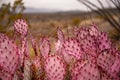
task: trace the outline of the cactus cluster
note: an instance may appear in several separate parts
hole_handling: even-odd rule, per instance
[[[58,37],[56,42],[55,43],[55,49],[54,53],[52,52],[51,51],[51,47],[49,38],[44,36],[37,42],[37,40],[31,35],[33,34],[29,34],[31,36],[28,36],[28,25],[26,21],[23,19],[17,19],[14,24],[14,29],[16,33],[15,36],[21,36],[16,38],[19,39],[20,45],[16,44],[16,39],[10,39],[6,34],[0,33],[0,80],[120,80],[120,51],[113,44],[106,33],[98,30],[97,25],[93,24],[87,27],[83,27],[79,28],[78,27],[74,27],[73,32],[73,36],[71,37],[66,37],[63,32],[60,28],[57,29],[57,33]],[[30,52],[30,46],[31,44],[35,54],[36,55],[32,58],[31,59]]]

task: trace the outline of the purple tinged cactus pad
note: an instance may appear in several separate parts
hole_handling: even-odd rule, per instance
[[[24,37],[21,42],[21,48],[19,48],[19,52],[21,65],[23,64],[25,57],[29,57],[29,53],[28,44],[26,37]]]
[[[78,29],[80,28],[76,28],[74,31],[76,32],[74,32],[76,36],[77,39],[79,40],[80,44],[82,47],[85,53],[90,56],[96,57],[98,54],[97,52],[98,46],[96,43],[97,43],[96,40],[98,36],[99,32],[100,33],[95,25],[93,25],[89,27],[82,28]]]
[[[21,19],[17,19],[14,23],[14,27],[16,31],[17,32],[24,36],[27,34],[28,30],[28,25],[26,21],[27,20]]]
[[[64,34],[60,28],[58,26],[57,33],[58,40],[55,44],[56,51],[60,51],[65,40],[65,38]]]
[[[117,49],[113,48],[111,53],[114,55],[115,55],[115,61],[111,68],[111,72],[114,72],[114,75],[116,73],[120,73],[120,53],[119,55],[120,51]]]
[[[43,37],[40,42],[39,48],[40,48],[41,55],[42,55],[45,60],[46,56],[47,58],[50,53],[50,43],[48,39],[49,38]]]
[[[60,51],[62,47],[62,44],[59,39],[55,44],[55,48],[56,52]]]
[[[98,56],[97,61],[98,66],[100,66],[103,70],[108,72],[110,68],[114,63],[115,59],[115,56],[110,53],[110,51],[106,50],[108,51],[104,51]]]
[[[33,48],[36,48],[36,41],[33,37],[31,33],[30,35],[30,38],[32,45]]]
[[[19,58],[18,49],[16,45],[14,44],[16,43],[14,43],[9,39],[6,37],[7,38],[1,37],[0,38],[0,42],[1,40],[0,45],[0,68],[1,66],[0,73],[0,75],[4,75],[2,76],[3,80],[5,80],[5,77],[3,76],[8,76],[8,72],[9,74],[10,75],[14,75],[15,72],[18,66],[19,62]],[[1,71],[5,71],[3,72],[1,72]]]
[[[71,74],[72,80],[77,80],[77,76],[79,75],[79,70],[87,63],[84,61],[77,61],[77,63],[76,61],[72,67],[71,66],[72,70],[71,68]]]
[[[74,36],[77,36],[79,33],[79,28],[76,26],[75,25],[73,29],[74,33]]]
[[[86,28],[81,27],[83,28],[79,28],[73,31],[76,31],[74,33],[76,38],[80,41],[86,38],[89,34],[89,29],[85,27]]]
[[[101,72],[101,79],[99,80],[117,80],[112,78],[109,76],[109,75],[104,72]]]
[[[82,40],[81,40],[80,44],[81,44],[83,49],[86,54],[91,56],[95,57],[99,54],[97,52],[97,48],[98,48],[94,38],[89,35],[89,36]]]
[[[100,33],[100,32],[95,24],[92,24],[89,28],[89,34],[92,36],[97,37]]]
[[[110,49],[111,47],[111,42],[108,38],[108,36],[105,32],[101,32],[101,33],[98,37],[98,42],[99,52],[103,51],[107,49]]]
[[[111,67],[108,72],[109,73],[111,77],[115,78],[117,80],[117,79],[120,80],[120,56],[118,52],[119,51],[116,51],[116,55],[114,52],[115,56],[115,60],[114,63]]]
[[[53,55],[49,56],[48,59],[47,57],[45,61],[45,65],[44,69],[45,67],[46,76],[48,80],[64,80],[65,79],[66,71],[66,67],[64,61],[62,61],[61,57],[60,57],[57,55]]]
[[[120,78],[119,79],[120,67],[119,63],[120,61],[120,57],[118,53],[118,50],[113,47],[111,48],[110,49],[103,52],[98,56],[97,62],[98,66],[100,66],[103,70],[104,71],[110,76],[110,78],[114,79],[115,80],[119,80]]]
[[[6,71],[1,71],[0,69],[0,80],[2,79],[3,80],[12,80],[13,76],[9,73]]]
[[[57,33],[58,39],[59,40],[61,41],[59,42],[64,42],[65,39],[64,34],[60,28],[58,27]]]
[[[8,40],[10,38],[6,37],[8,36],[2,33],[0,33],[0,42],[1,44],[3,40],[7,39]]]
[[[75,63],[73,68],[71,72],[72,80],[100,80],[100,74],[98,68],[95,63],[93,63],[89,61],[80,61],[82,62],[79,61]]]
[[[72,39],[65,40],[64,44],[63,42],[62,52],[64,52],[63,55],[66,54],[74,56],[77,60],[79,60],[83,57],[84,53],[82,49],[80,44],[78,43],[80,43],[77,39],[71,38]]]
[[[114,63],[111,68],[111,72],[113,72],[115,74],[119,75],[120,73],[120,54],[118,57],[117,55]]]

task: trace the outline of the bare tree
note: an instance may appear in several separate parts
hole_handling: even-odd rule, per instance
[[[107,10],[102,1],[103,0],[96,0],[99,4],[101,6],[99,6],[96,4],[95,4],[89,0],[78,0],[78,1],[86,6],[91,10],[97,13],[98,14],[111,24],[119,33],[120,31],[120,15],[117,13],[120,13],[120,0],[108,0],[110,1],[106,0],[105,0],[108,5],[109,9],[110,10]],[[113,14],[114,16],[115,14],[118,18],[118,20],[114,18]],[[116,9],[116,11],[113,10]],[[108,3],[109,2],[111,3]],[[111,6],[112,5],[114,6]]]

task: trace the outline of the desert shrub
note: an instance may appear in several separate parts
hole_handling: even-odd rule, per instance
[[[81,20],[80,18],[73,18],[72,22],[73,26],[78,26],[80,24]]]
[[[21,1],[23,0],[15,0],[12,6],[10,2],[8,3],[1,4],[3,5],[0,7],[0,32],[4,32],[3,33],[7,32],[10,27],[11,26],[12,26],[13,21],[14,21],[19,18],[22,18],[23,15],[22,14],[25,8],[24,5],[25,4]]]
[[[107,5],[108,3],[108,8],[105,7],[103,2],[102,1],[102,0],[95,0],[100,4],[98,5],[99,4],[94,4],[92,1],[88,0],[78,0],[79,2],[83,4],[87,7],[92,11],[96,13],[111,24],[112,27],[115,28],[118,33],[120,32],[120,14],[119,16],[120,8],[120,1],[118,0],[103,0],[105,1],[106,1]],[[119,19],[117,19],[113,16],[115,16]],[[120,34],[117,34],[118,37]]]

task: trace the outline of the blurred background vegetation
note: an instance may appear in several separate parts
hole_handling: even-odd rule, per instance
[[[23,16],[23,12],[25,8],[24,5],[25,4],[21,1],[23,0],[15,0],[12,6],[10,2],[8,3],[3,3],[1,7],[0,8],[0,32],[1,32],[5,33],[6,31],[6,33],[11,31],[10,30],[10,29],[13,24],[13,21],[18,18],[22,18]]]

